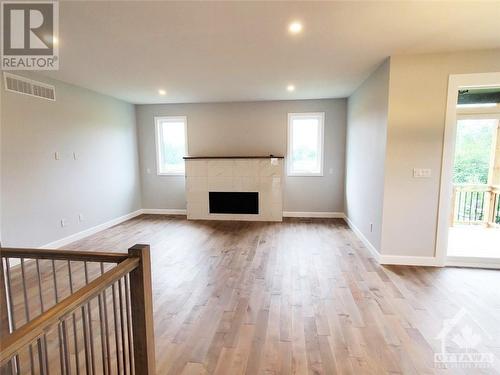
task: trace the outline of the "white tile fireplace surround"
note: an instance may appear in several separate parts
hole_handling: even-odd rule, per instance
[[[283,189],[283,158],[261,157],[186,157],[186,181],[187,219],[224,220],[270,221],[282,221],[283,205],[282,201]],[[209,192],[258,192],[258,214],[210,213],[209,204]]]

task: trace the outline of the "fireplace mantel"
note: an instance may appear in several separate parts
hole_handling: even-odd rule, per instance
[[[186,194],[188,219],[217,220],[277,221],[282,221],[283,157],[267,156],[230,156],[218,157],[210,156],[185,157],[186,167]],[[210,213],[210,196],[212,192],[235,193],[258,193],[258,213]]]
[[[274,159],[272,158],[279,159],[285,159],[283,158],[285,157],[281,156],[267,155],[269,156],[186,156],[182,158],[186,160],[205,159]]]

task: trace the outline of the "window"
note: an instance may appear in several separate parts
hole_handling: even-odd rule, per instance
[[[488,119],[474,118],[460,119],[460,116],[457,122],[455,153],[454,167],[453,172],[453,184],[488,184],[493,173],[494,157],[494,147],[499,120],[495,119]],[[471,200],[474,195],[479,196],[479,194],[471,194]]]
[[[183,157],[186,156],[186,129],[187,119],[183,116],[178,116],[174,117],[155,117],[157,157],[157,175],[184,175],[185,169],[185,165]]]
[[[287,163],[289,176],[323,176],[323,144],[324,122],[324,113],[289,113],[288,118],[288,158]]]

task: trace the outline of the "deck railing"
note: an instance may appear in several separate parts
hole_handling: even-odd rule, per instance
[[[453,195],[452,225],[462,224],[473,225],[479,224],[494,227],[500,226],[500,186],[481,184],[456,184],[453,189]]]
[[[155,374],[154,344],[149,245],[135,245],[126,253],[80,252],[75,251],[1,248],[1,266],[0,299],[1,335],[0,374],[138,374]]]

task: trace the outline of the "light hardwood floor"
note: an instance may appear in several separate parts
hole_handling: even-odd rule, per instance
[[[125,251],[137,242],[151,244],[157,370],[158,374],[357,374],[500,373],[500,271],[450,268],[398,267],[380,267],[342,220],[332,219],[289,219],[281,223],[188,221],[181,217],[151,216],[144,215],[72,244],[71,249]],[[453,317],[463,308],[468,310],[464,322],[459,322],[449,341],[472,332],[479,352],[493,353],[495,361],[490,369],[436,369],[434,363],[434,353],[441,350],[440,340],[436,340],[445,320]]]

